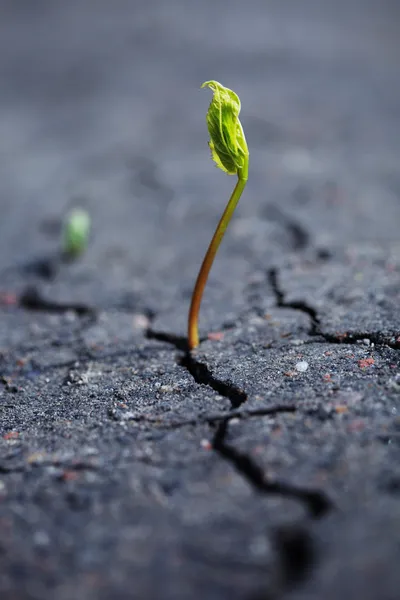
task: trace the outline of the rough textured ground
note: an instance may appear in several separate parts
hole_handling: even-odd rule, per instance
[[[236,600],[396,600],[400,586],[399,558],[400,488],[400,238],[400,85],[398,66],[400,11],[396,1],[249,0],[245,3],[162,1],[1,1],[0,8],[0,384],[0,593],[2,600],[179,599]],[[187,308],[198,266],[234,181],[211,166],[204,118],[211,95],[198,87],[212,77],[239,92],[251,156],[250,181],[209,280],[201,315],[202,345],[190,358],[184,351]],[[87,254],[78,262],[64,265],[59,259],[60,222],[70,205],[86,205],[93,217],[93,234]]]

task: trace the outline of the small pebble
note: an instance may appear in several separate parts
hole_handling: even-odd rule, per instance
[[[200,443],[201,447],[205,450],[210,450],[212,449],[212,445],[210,441],[206,439],[202,439]]]
[[[50,539],[48,535],[45,531],[39,530],[34,533],[33,537],[33,541],[35,546],[44,547],[49,545],[50,541]]]
[[[296,363],[295,367],[297,371],[302,372],[308,371],[307,370],[310,364],[306,361],[301,361],[297,363]]]
[[[223,340],[224,336],[224,333],[222,332],[209,332],[207,338],[211,341],[219,341]]]
[[[150,319],[144,314],[139,313],[134,315],[132,321],[133,327],[134,329],[143,330],[147,329],[150,325]]]

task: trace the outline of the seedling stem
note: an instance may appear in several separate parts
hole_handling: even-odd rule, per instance
[[[213,90],[214,94],[207,116],[207,122],[210,135],[210,147],[212,156],[218,167],[228,174],[237,174],[238,180],[229,201],[215,231],[201,266],[195,285],[192,296],[188,320],[188,342],[190,351],[199,345],[198,322],[201,302],[210,271],[220,244],[247,182],[248,176],[248,161],[249,155],[243,130],[238,117],[240,110],[240,100],[236,94],[215,81],[204,82],[203,87],[209,87]]]

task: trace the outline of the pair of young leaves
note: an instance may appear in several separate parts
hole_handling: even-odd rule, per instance
[[[236,174],[247,179],[247,174],[248,158],[249,154],[242,126],[239,119],[241,104],[238,96],[231,90],[223,86],[216,81],[206,81],[201,87],[209,87],[213,92],[213,97],[207,115],[207,123],[210,136],[210,140],[209,144],[212,154],[213,159],[219,168],[225,172],[232,175]]]

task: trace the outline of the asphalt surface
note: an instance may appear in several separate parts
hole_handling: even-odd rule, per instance
[[[177,599],[238,600],[395,600],[399,597],[400,449],[400,169],[399,5],[394,1],[250,0],[246,2],[118,1],[2,0],[0,8],[0,453],[0,597],[5,600]],[[186,320],[191,291],[202,257],[235,181],[214,168],[208,154],[205,116],[211,95],[198,87],[212,78],[235,90],[242,100],[242,120],[250,151],[250,180],[212,271],[202,307],[200,326],[202,344],[190,357],[185,352]],[[60,259],[60,227],[66,212],[75,204],[87,208],[93,218],[89,249],[79,261],[67,264]]]

